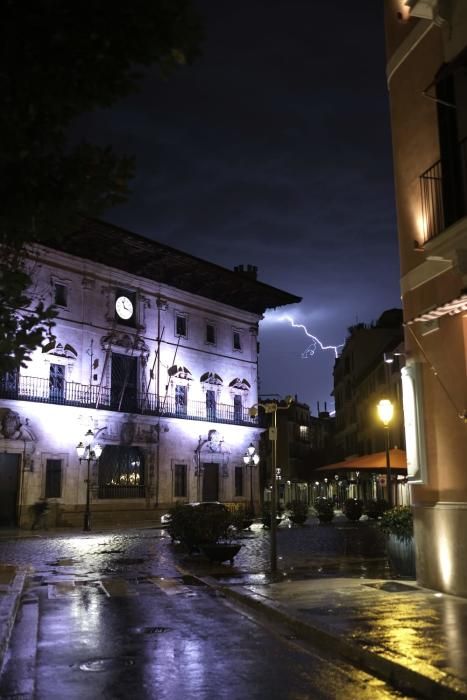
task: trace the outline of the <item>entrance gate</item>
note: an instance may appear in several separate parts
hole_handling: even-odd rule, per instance
[[[7,527],[12,527],[17,526],[17,512],[20,464],[20,454],[0,453],[0,526]]]
[[[203,478],[202,501],[217,501],[219,498],[219,463],[203,463]]]

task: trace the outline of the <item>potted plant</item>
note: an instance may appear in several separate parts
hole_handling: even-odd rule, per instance
[[[343,507],[343,512],[348,520],[353,521],[358,521],[363,513],[363,503],[361,500],[354,498],[349,498],[344,501]]]
[[[314,509],[320,523],[328,523],[332,521],[334,517],[334,504],[332,500],[325,497],[320,497],[316,499],[314,505]]]
[[[177,540],[186,547],[189,553],[200,551],[213,561],[222,562],[228,560],[232,562],[234,557],[241,548],[241,544],[233,542],[236,533],[233,516],[223,504],[209,503],[175,505],[170,511],[170,520],[167,527],[169,533],[173,540]]]
[[[308,505],[306,502],[298,500],[294,500],[286,504],[286,508],[290,511],[288,516],[291,521],[296,524],[303,524],[306,522],[308,515]]]
[[[389,562],[394,572],[401,577],[415,577],[415,552],[413,534],[413,518],[412,511],[410,506],[396,506],[383,513],[380,524],[381,530],[386,534],[387,542],[387,549]]]
[[[264,528],[271,528],[271,508],[270,501],[264,501],[263,504],[261,517],[262,523]],[[282,520],[283,507],[280,504],[276,504],[276,522],[277,526]]]
[[[250,507],[241,506],[232,512],[232,520],[234,527],[238,530],[245,530],[250,528],[254,521],[254,511],[252,511]]]
[[[389,509],[389,503],[384,499],[379,499],[377,500],[372,500],[365,502],[363,512],[368,518],[376,520],[382,517],[384,512]]]

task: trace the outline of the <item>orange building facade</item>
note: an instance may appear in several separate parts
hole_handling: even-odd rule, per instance
[[[387,58],[387,80],[389,92],[401,270],[401,289],[404,317],[406,365],[402,372],[408,473],[412,485],[418,581],[421,585],[467,597],[467,380],[467,4],[464,0],[385,0],[385,19]]]

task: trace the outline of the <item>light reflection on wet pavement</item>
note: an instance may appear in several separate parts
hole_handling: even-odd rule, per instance
[[[137,530],[83,533],[72,531],[68,533],[45,533],[41,536],[19,537],[15,539],[0,538],[0,561],[33,566],[36,574],[55,571],[61,575],[85,576],[98,574],[113,576],[132,571],[134,576],[141,577],[156,575],[176,576],[175,562],[187,559],[182,547],[172,545],[164,530],[147,528]],[[312,520],[304,526],[288,526],[286,521],[277,529],[278,574],[274,579],[286,577],[292,580],[298,579],[345,576],[364,578],[390,578],[390,572],[386,561],[384,538],[375,522],[370,521],[351,523],[342,518],[325,527]],[[253,531],[244,531],[240,536],[242,547],[231,566],[227,564],[210,568],[213,574],[232,582],[239,581],[264,582],[271,579],[268,573],[270,562],[270,532],[259,526],[253,526]],[[190,557],[190,566],[205,568],[207,562],[200,557]]]
[[[0,560],[32,566],[28,595],[40,604],[35,700],[58,697],[70,700],[94,700],[97,696],[114,700],[126,698],[174,700],[184,697],[200,700],[248,700],[354,697],[371,700],[402,697],[382,682],[349,666],[297,646],[289,635],[265,629],[225,604],[215,591],[200,585],[196,578],[182,574],[177,567],[190,562],[190,568],[203,567],[220,576],[261,584],[270,579],[265,572],[269,565],[269,532],[260,530],[242,536],[243,547],[234,564],[213,567],[200,557],[190,558],[159,529],[144,529],[121,532],[74,533],[0,540]],[[375,563],[385,561],[377,547],[379,534],[372,526],[359,529],[360,544],[356,543],[355,528],[335,531],[312,525],[304,528],[281,527],[278,533],[279,577],[304,574],[312,564],[318,577],[327,576],[337,565],[329,548],[343,547],[340,567],[346,576],[351,569],[361,575],[361,551],[374,552]]]

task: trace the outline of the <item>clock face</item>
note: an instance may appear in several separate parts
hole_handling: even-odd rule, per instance
[[[133,314],[133,305],[131,301],[128,297],[124,296],[120,296],[116,299],[115,306],[116,312],[120,318],[126,320],[130,319]]]

